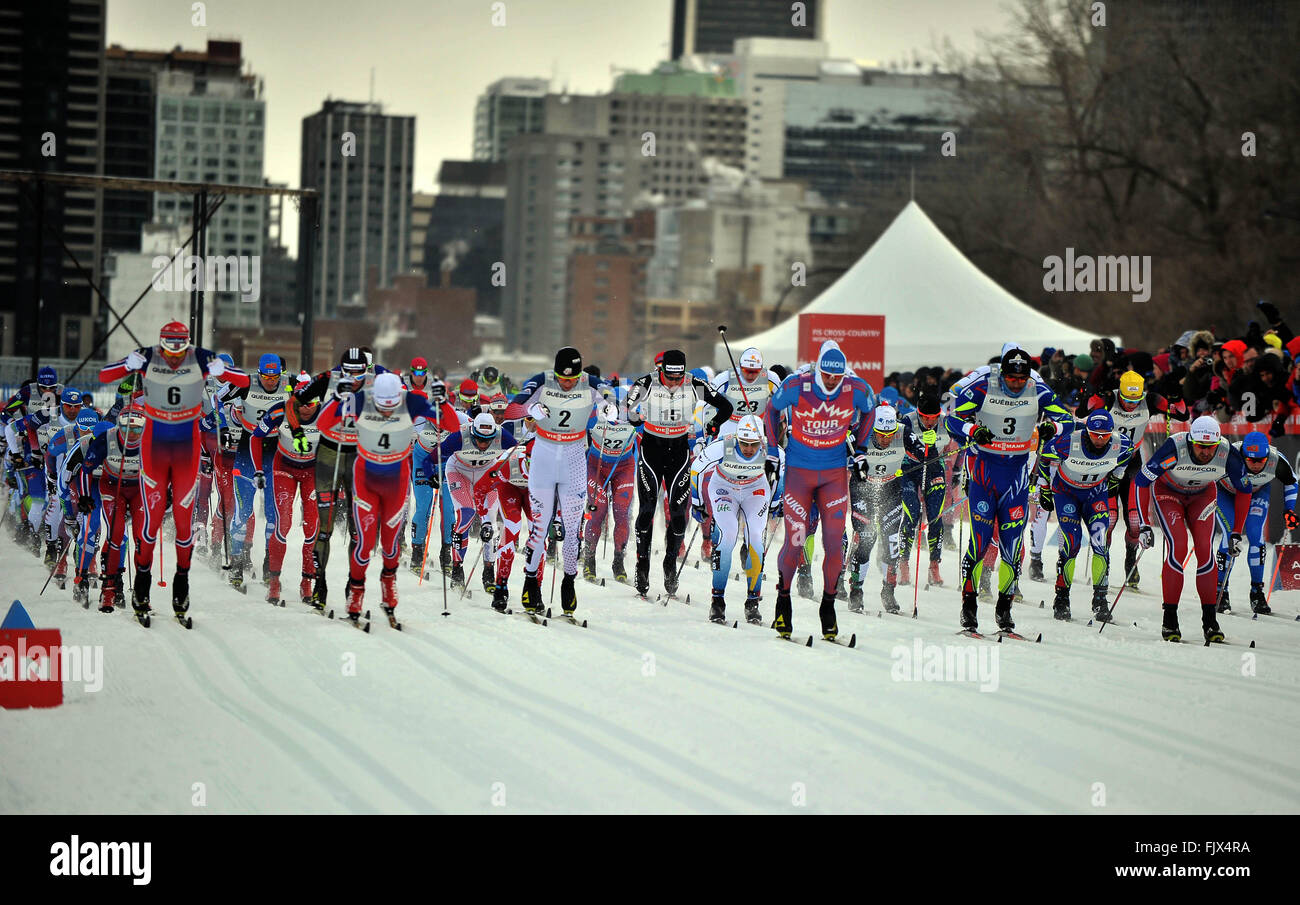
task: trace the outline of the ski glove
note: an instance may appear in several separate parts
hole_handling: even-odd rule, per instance
[[[223,359],[215,358],[207,365],[207,372],[209,376],[216,378],[222,377],[226,370],[226,365]]]
[[[991,430],[983,425],[977,425],[970,435],[971,440],[977,444],[985,445],[990,444],[996,440],[995,436]]]
[[[863,454],[858,454],[854,456],[854,466],[856,478],[860,481],[867,481],[870,475],[870,468],[867,461],[867,457]]]
[[[256,489],[265,489],[265,481],[264,472],[259,470],[254,473],[254,478],[253,478]]]
[[[774,456],[770,456],[766,458],[765,469],[766,476],[770,487],[775,488],[778,482],[779,476],[779,458]]]
[[[937,431],[930,429],[922,432],[922,442],[928,447],[934,446],[937,442]]]
[[[82,495],[78,497],[78,511],[83,514],[89,515],[93,512],[94,506],[94,499],[89,495]]]
[[[1228,554],[1235,558],[1241,554],[1242,535],[1234,532],[1230,536],[1227,547]]]
[[[536,402],[528,407],[527,411],[528,415],[536,421],[542,421],[549,418],[550,412],[549,408],[544,403]]]
[[[1285,511],[1284,516],[1285,525],[1290,530],[1295,530],[1296,528],[1300,528],[1300,517],[1297,517],[1295,511],[1290,509]]]
[[[705,427],[705,434],[710,439],[716,439],[718,435],[721,425],[721,423],[714,421],[710,421]]]
[[[1041,422],[1038,426],[1038,437],[1040,444],[1046,444],[1055,436],[1057,429],[1055,422],[1049,420]]]
[[[612,425],[618,423],[619,413],[618,406],[612,403],[606,403],[603,413],[608,424]]]
[[[146,366],[146,358],[137,350],[133,350],[127,356],[125,360],[125,365],[128,370],[133,371],[140,371]]]
[[[1054,493],[1050,485],[1040,487],[1038,493],[1039,504],[1042,509],[1050,513],[1054,511]]]
[[[296,452],[303,454],[309,454],[311,451],[311,444],[302,429],[298,427],[293,433],[294,447]]]
[[[1139,544],[1144,550],[1149,549],[1154,545],[1155,541],[1153,529],[1149,526],[1144,526],[1139,529]]]
[[[783,518],[783,500],[777,499],[772,505],[770,511],[770,516],[775,519],[778,518]]]
[[[492,524],[486,522],[481,525],[480,532],[480,539],[485,543],[490,542],[493,536],[493,528]]]

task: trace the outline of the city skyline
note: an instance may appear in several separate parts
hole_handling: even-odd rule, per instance
[[[503,77],[553,78],[553,90],[604,94],[612,88],[613,68],[647,71],[670,57],[672,0],[612,5],[583,0],[506,0],[504,26],[492,25],[493,4],[423,4],[402,0],[360,10],[351,4],[315,3],[307,19],[290,5],[235,0],[205,6],[206,26],[191,25],[191,6],[178,7],[174,17],[159,17],[156,4],[143,0],[109,0],[106,42],[132,49],[201,49],[209,39],[239,39],[252,73],[265,80],[267,122],[264,171],[268,179],[298,186],[302,120],[327,100],[369,101],[374,67],[374,97],[386,114],[417,117],[414,190],[434,191],[441,161],[473,159],[475,103],[486,86]],[[835,0],[827,4],[827,38],[831,55],[885,63],[910,58],[914,51],[928,61],[945,37],[961,50],[974,50],[976,31],[996,32],[1008,21],[1002,0],[913,0],[906,2]],[[458,39],[431,59],[422,36],[453,32]],[[292,206],[285,207],[284,236],[297,255],[297,215]],[[606,39],[600,50],[591,48],[592,34]],[[293,54],[282,51],[285,42],[298,49]],[[365,51],[367,42],[383,52]]]

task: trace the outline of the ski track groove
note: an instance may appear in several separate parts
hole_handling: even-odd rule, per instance
[[[185,664],[202,692],[212,703],[244,724],[256,728],[266,739],[279,748],[289,761],[306,772],[309,767],[312,781],[318,784],[329,799],[340,804],[351,813],[380,813],[351,788],[348,782],[316,757],[299,742],[278,726],[272,719],[261,716],[210,681],[211,674],[200,667],[194,654],[185,650],[183,645],[171,645],[172,653]]]
[[[817,725],[833,736],[848,730],[869,747],[887,748],[915,768],[918,755],[930,763],[929,776],[935,782],[944,786],[980,782],[997,792],[1019,785],[1019,778],[1004,775],[1002,784],[981,778],[985,770],[963,759],[954,752],[940,749],[909,734],[898,727],[888,727],[863,714],[854,714],[823,702],[814,702],[771,689],[764,691],[716,676],[709,670],[727,667],[720,665],[710,667],[695,658],[676,650],[658,659],[672,664],[677,659],[696,679],[745,697],[761,700],[778,709],[784,704],[799,709],[803,720]],[[1054,813],[1064,807],[1063,803],[1029,790],[1021,790],[1021,798],[1035,798],[1042,809]],[[983,798],[978,805],[991,810],[1006,808],[1008,803],[1003,797]],[[627,648],[635,644],[609,636],[607,640]],[[817,710],[833,715],[835,724],[818,716]],[[968,785],[962,789],[968,796],[971,791]]]
[[[289,704],[269,690],[266,685],[256,679],[226,644],[213,633],[205,633],[204,638],[227,662],[249,691],[260,700],[267,701],[282,714],[333,747],[379,783],[398,800],[419,805],[422,813],[441,814],[441,810],[376,759],[367,751],[332,728],[326,725],[303,709]]]
[[[671,783],[680,793],[697,801],[691,807],[708,812],[729,807],[680,782],[682,777],[689,777],[695,784],[706,780],[711,787],[745,803],[748,808],[759,809],[772,806],[774,801],[714,771],[607,719],[521,685],[457,649],[420,632],[404,632],[403,636],[415,638],[461,664],[474,674],[492,677],[494,683],[516,695],[517,701],[492,695],[500,705],[517,709],[523,704],[541,706],[575,724],[588,726],[623,745],[645,753],[653,758],[647,762],[638,762],[617,751],[580,729],[569,726],[564,729],[571,742],[581,747],[594,747],[635,770],[656,772],[663,781]],[[445,677],[463,686],[469,684],[464,678],[448,673]],[[544,718],[537,722],[554,730],[560,725]],[[674,774],[663,775],[662,770],[671,764]],[[471,689],[484,696],[490,695],[470,685]],[[412,658],[425,665],[421,659],[410,653]],[[583,739],[590,744],[579,744]]]

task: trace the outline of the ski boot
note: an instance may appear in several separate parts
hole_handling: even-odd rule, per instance
[[[726,624],[725,607],[725,601],[724,592],[715,589],[712,593],[709,617],[710,622],[721,624]]]
[[[1203,605],[1202,610],[1202,619],[1203,633],[1206,641],[1211,643],[1224,642],[1224,635],[1217,622],[1216,608],[1212,605]]]
[[[1220,597],[1217,604],[1216,609],[1218,613],[1231,613],[1230,594],[1229,590],[1224,586],[1220,592]]]
[[[1040,582],[1045,581],[1042,558],[1040,553],[1031,553],[1029,576],[1031,580]]]
[[[978,595],[979,599],[983,601],[989,601],[993,599],[991,587],[991,572],[988,568],[984,568],[981,572]]]
[[[838,578],[836,596],[837,601],[848,599],[848,583],[846,580],[845,569],[842,569]],[[742,557],[742,562],[745,562]]]
[[[314,583],[312,593],[311,605],[318,610],[324,612],[327,602],[328,590],[326,578],[323,570],[318,568],[314,578]]]
[[[677,557],[672,553],[667,553],[663,562],[664,576],[664,589],[667,596],[672,597],[676,595],[678,588],[677,565]]]
[[[491,594],[495,592],[495,570],[494,563],[490,562],[484,562],[481,575],[483,588],[486,593]]]
[[[897,572],[896,585],[903,586],[907,586],[911,584],[910,561],[906,551],[901,552]]]
[[[807,563],[803,563],[798,567],[796,575],[796,593],[801,597],[807,599],[815,599],[815,595],[812,577],[811,566]]]
[[[538,614],[542,612],[542,594],[539,580],[536,574],[525,571],[525,577],[520,599],[524,612],[531,614]]]
[[[643,557],[638,555],[636,564],[634,585],[637,594],[643,597],[647,597],[649,588],[649,575],[650,565],[647,557]]]
[[[492,606],[495,611],[502,613],[507,612],[508,606],[508,591],[504,583],[496,586],[493,592]]]
[[[147,620],[150,612],[149,597],[151,582],[151,575],[149,571],[137,569],[134,581],[133,610],[138,620],[147,625]]]
[[[115,605],[121,598],[122,594],[120,574],[108,577],[101,587],[99,611],[106,614],[114,613]]]
[[[398,602],[398,596],[396,578],[398,568],[395,564],[392,568],[383,568],[380,575],[381,591],[381,608],[392,624],[394,620],[394,612]]]
[[[269,552],[264,555],[264,559],[262,565],[261,575],[264,582],[267,581],[270,573]]]
[[[1010,631],[1014,629],[1015,625],[1012,619],[1011,614],[1012,596],[1007,593],[999,593],[995,608],[995,619],[1000,631]]]
[[[960,621],[963,630],[977,631],[977,596],[975,591],[964,591],[963,594]]]
[[[419,543],[413,543],[411,549],[410,570],[421,577],[423,573],[425,555],[425,544]]]
[[[188,592],[188,567],[186,568],[177,568],[173,576],[172,589],[172,604],[174,613],[177,619],[185,623],[186,621],[185,615],[190,607],[190,602]]]
[[[1177,614],[1177,605],[1162,604],[1163,616],[1161,632],[1162,640],[1174,642],[1182,641]]]
[[[932,587],[942,587],[944,583],[939,568],[940,563],[939,560],[931,560],[929,570],[927,588]]]
[[[757,625],[761,625],[763,621],[759,609],[760,597],[757,595],[751,595],[746,598],[744,605],[746,621],[750,624]]]
[[[1053,605],[1053,618],[1062,621],[1071,621],[1071,616],[1069,594],[1069,588],[1063,585],[1058,585],[1055,589],[1055,597]]]
[[[43,563],[46,568],[54,568],[58,555],[57,543],[48,540],[46,543]]]
[[[570,616],[576,609],[577,602],[575,585],[576,573],[572,574],[565,574],[561,581],[561,603],[563,612]]]
[[[300,578],[300,602],[309,604],[313,602],[313,592],[312,587],[314,579],[314,574],[303,572]]]
[[[349,577],[346,588],[347,610],[346,618],[355,626],[360,627],[365,588],[364,581],[359,582]]]
[[[439,561],[441,570],[446,574],[450,574],[452,561],[451,546],[447,543],[443,543],[440,548]]]
[[[597,579],[595,566],[594,551],[589,550],[584,553],[582,563],[584,580],[595,583]]]
[[[771,627],[783,638],[789,639],[792,631],[792,604],[790,595],[788,590],[778,590],[774,620]]]
[[[627,579],[627,575],[624,560],[624,553],[620,550],[614,554],[612,567],[614,580],[618,582],[626,583]]]
[[[1108,596],[1108,589],[1104,587],[1094,587],[1092,603],[1092,608],[1095,620],[1102,623],[1109,622],[1113,622],[1107,598]]]
[[[860,614],[864,612],[864,596],[862,588],[862,584],[856,570],[850,571],[850,586],[848,608],[850,612]]]
[[[74,584],[73,597],[75,602],[86,604],[88,603],[88,591],[89,579],[85,570],[76,570],[74,577]]]
[[[281,594],[280,572],[276,571],[267,571],[267,602],[273,605],[279,605]]]
[[[900,607],[895,598],[895,586],[885,581],[882,585],[881,598],[885,612],[892,614],[898,614],[900,611]]]
[[[819,610],[823,638],[831,642],[837,637],[838,632],[835,609],[835,598],[833,594],[823,594]]]
[[[242,589],[244,585],[244,565],[241,558],[237,557],[233,559],[228,575],[228,579],[231,586],[237,589]]]
[[[66,556],[59,560],[53,577],[55,585],[61,590],[65,589],[67,580],[67,560]]]
[[[1267,615],[1271,612],[1264,590],[1263,582],[1251,583],[1250,597],[1250,601],[1252,612],[1256,614]]]
[[[452,588],[464,588],[466,581],[462,562],[453,562],[450,575]]]
[[[1139,574],[1136,568],[1137,562],[1137,547],[1126,544],[1124,566],[1126,578],[1126,586],[1134,590],[1138,589]]]

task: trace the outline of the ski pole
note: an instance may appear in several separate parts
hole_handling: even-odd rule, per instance
[[[476,556],[475,561],[465,578],[465,582],[462,588],[459,599],[463,601],[468,592],[468,586],[483,554],[486,543],[481,541],[479,553]]]
[[[726,334],[727,329],[726,325],[719,325],[718,331],[721,336],[728,354],[738,386],[740,390],[747,409],[751,408],[736,362],[729,345]],[[753,415],[758,413],[750,411]]]
[[[685,554],[678,566],[674,578],[674,584],[678,581],[683,568],[688,558],[696,536],[700,532],[701,522],[696,522],[695,528],[689,541],[685,549]]]
[[[1125,580],[1110,607],[1109,611],[1113,620],[1113,613],[1117,604],[1133,575],[1136,571],[1139,563],[1147,548],[1140,547],[1134,561],[1133,565],[1125,577]],[[1108,622],[1103,622],[1099,634],[1103,631]]]
[[[55,562],[50,571],[50,574],[38,595],[39,596],[43,595],[44,591],[48,586],[66,550],[67,542],[65,538],[60,538],[60,549],[58,554],[55,558]]]
[[[440,441],[437,447],[436,459],[439,477],[438,499],[440,518],[440,543],[445,527],[445,514],[442,510],[440,493],[442,483],[445,479],[442,466],[441,447]],[[441,568],[440,562],[440,571],[442,575],[442,586],[444,602],[443,617],[449,617],[450,613],[448,604],[447,583],[447,571]],[[426,561],[427,556],[429,536],[426,536]],[[430,520],[430,528],[432,524],[433,514],[431,509]]]

